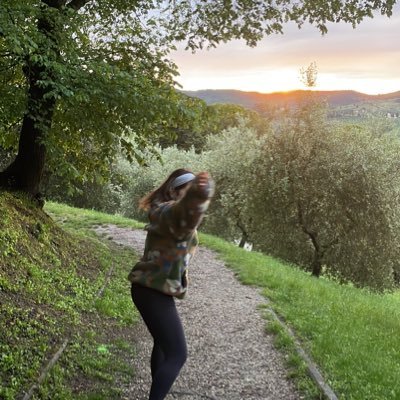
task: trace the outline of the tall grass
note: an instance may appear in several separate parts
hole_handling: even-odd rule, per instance
[[[208,235],[201,235],[201,242],[207,246],[216,250],[227,264],[233,268],[243,283],[262,287],[264,295],[270,299],[270,305],[296,333],[302,344],[320,367],[327,381],[341,399],[374,400],[400,400],[400,292],[379,295],[350,286],[343,286],[326,279],[317,279],[302,271],[265,255],[254,252],[248,252],[224,241]]]

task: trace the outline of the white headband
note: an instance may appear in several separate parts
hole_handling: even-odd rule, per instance
[[[173,188],[174,189],[191,181],[195,179],[195,175],[191,173],[186,173],[182,175],[181,175],[174,179],[170,185],[172,189]]]

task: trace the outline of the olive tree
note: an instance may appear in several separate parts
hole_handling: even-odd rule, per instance
[[[400,184],[399,161],[400,142],[396,137],[384,133],[378,134],[355,126],[329,124],[322,106],[311,102],[302,106],[292,115],[287,117],[268,138],[263,150],[263,156],[258,162],[260,179],[256,180],[256,191],[258,195],[253,203],[252,214],[258,215],[259,224],[254,236],[258,248],[309,268],[315,277],[325,272],[360,285],[365,285],[379,289],[393,285],[393,273],[398,268],[400,221],[398,206]]]
[[[342,281],[350,281],[358,285],[380,289],[392,287],[399,274],[399,255],[400,215],[398,206],[400,185],[400,140],[382,124],[371,121],[369,128],[362,126],[332,124],[327,120],[325,105],[315,101],[312,96],[295,109],[279,116],[262,135],[245,125],[229,129],[209,141],[209,150],[205,154],[206,163],[217,181],[216,196],[210,209],[210,216],[205,226],[209,231],[231,240],[241,238],[252,243],[254,248],[301,266],[317,277],[323,274],[333,275]]]
[[[206,221],[205,228],[208,232],[215,234],[229,240],[237,240],[242,247],[247,242],[252,241],[252,235],[257,219],[248,211],[252,208],[251,203],[257,194],[254,190],[258,167],[257,163],[262,156],[262,147],[265,140],[265,136],[257,134],[257,130],[250,123],[249,119],[242,119],[238,126],[228,128],[219,134],[210,137],[207,144],[207,151],[204,152],[205,164],[216,182],[216,188],[215,195],[209,210],[209,217]]]

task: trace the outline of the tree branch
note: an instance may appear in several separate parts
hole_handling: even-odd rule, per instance
[[[80,9],[86,5],[90,0],[71,0],[67,5],[67,7],[74,9],[76,11]]]
[[[42,0],[43,3],[52,8],[60,9],[61,7],[65,6],[66,0]]]

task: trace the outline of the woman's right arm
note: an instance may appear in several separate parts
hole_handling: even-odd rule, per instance
[[[178,240],[183,240],[193,233],[193,232],[201,222],[208,207],[211,199],[214,193],[214,182],[207,172],[200,172],[188,187],[182,198],[177,201],[173,201],[163,204],[150,215],[150,221],[155,221],[161,233],[171,235]]]

